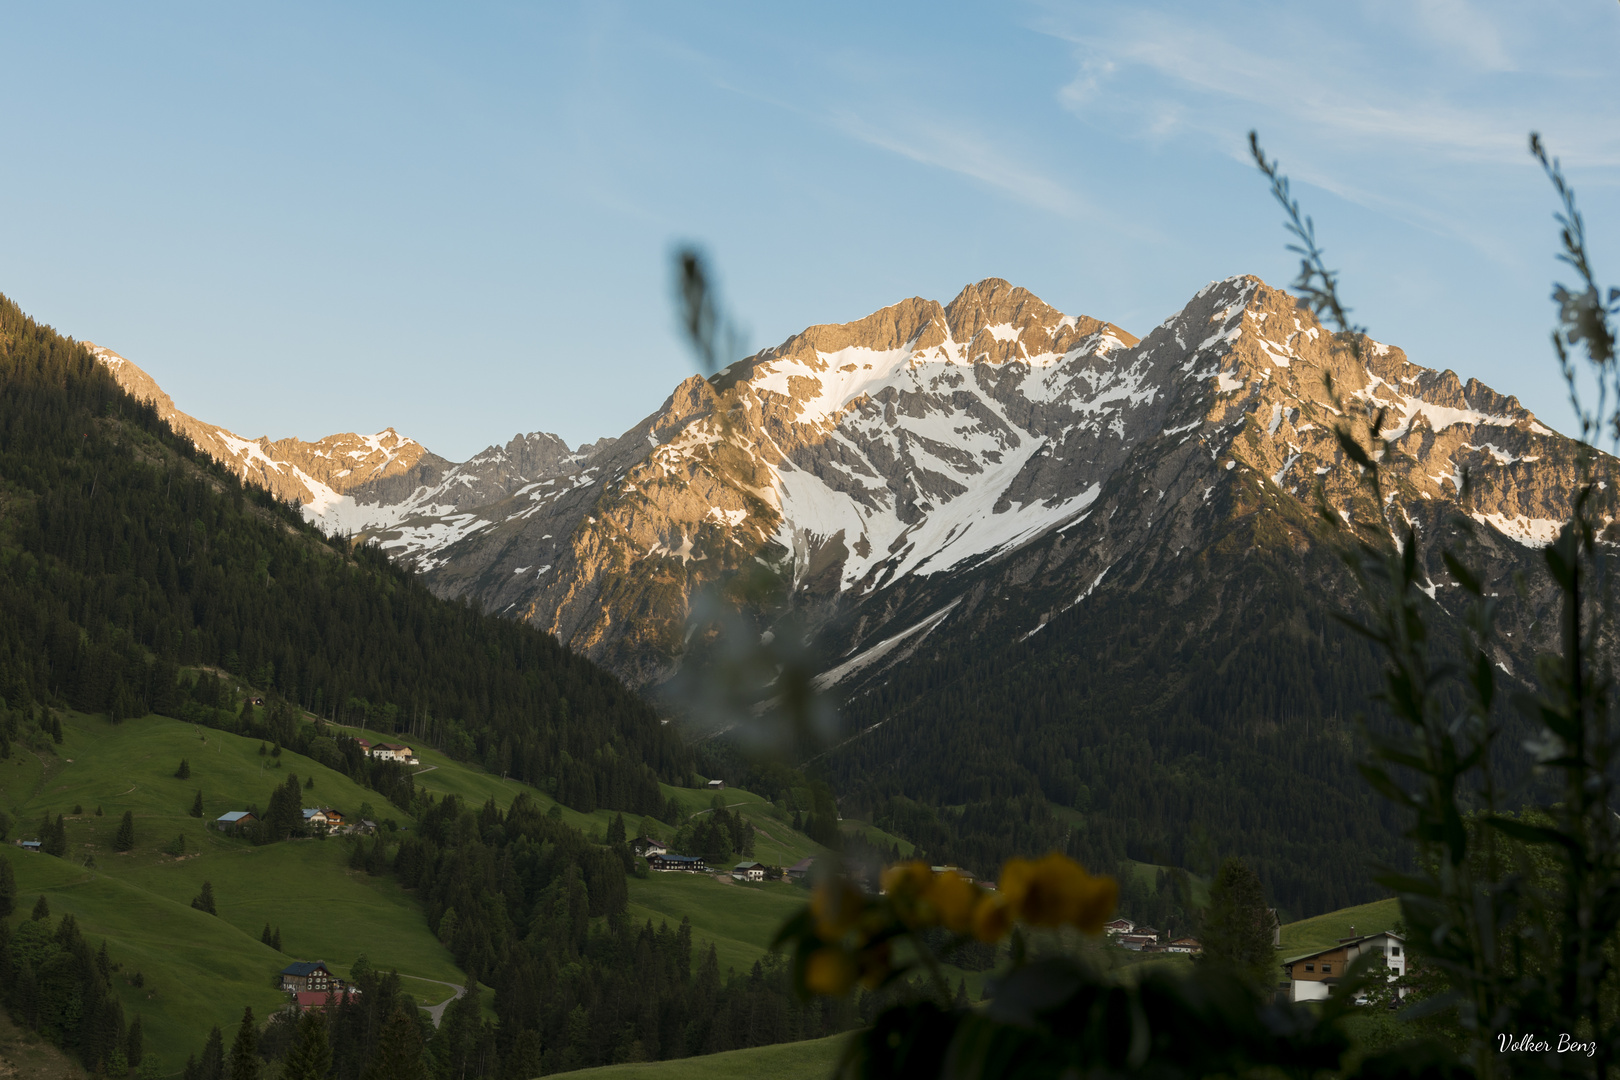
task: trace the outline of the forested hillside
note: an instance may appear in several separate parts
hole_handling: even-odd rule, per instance
[[[436,599],[377,552],[326,539],[265,490],[245,487],[118,386],[85,347],[28,318],[8,299],[0,298],[0,612],[0,695],[19,711],[52,700],[113,718],[174,710],[179,666],[214,666],[334,720],[398,732],[536,785],[581,810],[609,804],[639,811],[656,793],[656,780],[687,776],[691,761],[674,733],[616,679],[530,628]]]
[[[1239,566],[1198,573],[1196,590],[1179,583],[1099,595],[1086,613],[1055,619],[1028,643],[919,657],[846,709],[852,728],[886,721],[832,754],[831,769],[853,797],[844,802],[943,856],[986,867],[1016,851],[1064,844],[1087,865],[1111,871],[1124,859],[1197,868],[1238,853],[1261,873],[1275,899],[1293,912],[1313,913],[1377,897],[1367,866],[1400,859],[1399,822],[1355,770],[1362,746],[1356,716],[1372,707],[1381,668],[1369,645],[1334,617],[1335,558],[1325,550],[1282,558],[1249,541],[1241,521],[1228,540],[1248,549]]]

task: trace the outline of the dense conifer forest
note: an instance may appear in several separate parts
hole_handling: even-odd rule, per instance
[[[853,731],[884,723],[832,753],[825,767],[844,792],[844,807],[920,844],[934,857],[988,870],[1011,854],[1061,846],[1090,866],[1108,873],[1126,859],[1211,872],[1225,856],[1241,856],[1261,875],[1273,900],[1301,916],[1374,899],[1371,864],[1399,862],[1403,850],[1395,811],[1363,781],[1355,765],[1364,753],[1357,714],[1375,715],[1381,663],[1369,644],[1340,621],[1332,605],[1339,566],[1327,551],[1283,556],[1240,536],[1242,557],[1203,574],[1200,590],[1179,597],[1168,589],[1098,593],[1082,617],[1060,617],[1027,642],[926,658],[896,669],[884,685],[848,704],[845,721]],[[1456,640],[1437,618],[1442,650]]]
[[[0,298],[0,611],[0,696],[19,711],[54,702],[120,719],[151,711],[181,715],[181,667],[213,667],[321,716],[403,735],[543,788],[578,810],[614,805],[637,811],[658,778],[685,780],[692,764],[678,737],[618,680],[529,627],[437,599],[374,549],[327,540],[264,490],[246,487],[119,387],[83,346],[28,318],[8,299]]]
[[[498,1025],[481,1029],[473,1004],[453,1005],[468,1015],[447,1017],[437,1039],[456,1044],[446,1051],[460,1064],[476,1052],[484,1071],[459,1065],[447,1075],[524,1077],[621,1061],[668,1059],[830,1034],[855,1025],[859,1007],[846,1002],[802,1002],[794,995],[785,960],[771,957],[746,972],[721,972],[713,947],[695,948],[689,926],[638,924],[625,917],[627,878],[634,859],[618,828],[605,847],[590,844],[521,795],[504,814],[491,803],[476,811],[450,797],[425,810],[416,834],[403,840],[392,866],[401,883],[418,891],[434,931],[449,944],[459,964],[494,988]],[[495,1060],[507,1062],[503,1073],[494,1072]]]

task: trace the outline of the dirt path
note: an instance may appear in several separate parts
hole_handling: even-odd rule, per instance
[[[467,987],[463,986],[458,987],[453,983],[416,976],[408,976],[412,979],[419,981],[433,983],[451,988],[455,991],[453,995],[436,1005],[429,1006],[425,1005],[419,1007],[428,1012],[435,1028],[439,1027],[445,1008],[453,1001],[465,995]]]

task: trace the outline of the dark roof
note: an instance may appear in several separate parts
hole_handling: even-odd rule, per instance
[[[672,861],[696,863],[705,861],[701,857],[670,854],[665,853],[654,857],[667,861]]]
[[[283,968],[281,974],[295,976],[307,976],[318,970],[330,973],[322,961],[314,962],[295,962]]]
[[[1388,931],[1384,931],[1343,940],[1334,945],[1282,960],[1281,964],[1285,967],[1329,953],[1336,952],[1378,938],[1388,937],[1396,941],[1404,941],[1404,936]]]

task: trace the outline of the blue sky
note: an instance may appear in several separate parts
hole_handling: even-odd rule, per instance
[[[1004,276],[1065,311],[1109,319],[1140,335],[1176,311],[1207,281],[1249,271],[1284,286],[1295,271],[1274,206],[1244,153],[1250,127],[1293,176],[1361,321],[1418,362],[1481,378],[1565,429],[1571,427],[1546,343],[1555,241],[1552,194],[1524,149],[1528,130],[1541,130],[1577,185],[1606,280],[1620,281],[1620,8],[1613,0],[1164,3],[890,4],[280,5],[272,12],[240,6],[6,3],[0,105],[8,138],[0,159],[0,290],[58,329],[114,348],[150,371],[186,410],[252,437],[398,428],[455,460],[519,431],[554,430],[574,443],[620,432],[657,407],[693,366],[673,328],[666,263],[672,243],[697,239],[712,253],[729,303],[757,349],[813,323],[847,321],[913,294],[948,301],[968,281]]]

